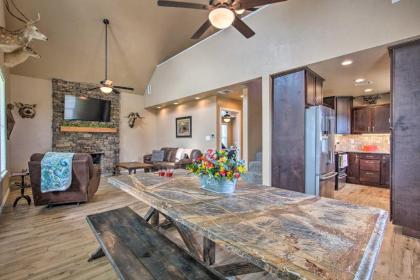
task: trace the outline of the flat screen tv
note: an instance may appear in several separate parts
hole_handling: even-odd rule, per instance
[[[104,122],[110,122],[111,102],[107,100],[97,99],[96,98],[78,97],[69,95],[65,95],[64,115],[64,119],[67,120],[93,121]]]

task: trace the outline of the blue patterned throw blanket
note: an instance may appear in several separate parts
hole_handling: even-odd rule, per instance
[[[47,152],[41,162],[41,192],[43,193],[57,191],[64,191],[68,189],[71,185],[72,179],[72,162],[74,153],[65,153]]]

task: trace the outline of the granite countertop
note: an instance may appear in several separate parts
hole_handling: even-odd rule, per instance
[[[334,152],[339,153],[354,153],[371,154],[383,154],[388,155],[391,153],[387,151],[365,151],[355,150],[339,151],[338,150]]]
[[[311,196],[300,193],[259,185],[250,185],[240,181],[236,192],[231,195],[221,195],[209,192],[200,188],[199,180],[195,176],[182,174],[170,179],[160,177],[150,172],[131,175],[122,175],[109,178],[110,183],[189,228],[212,240],[224,248],[282,279],[370,279],[373,273],[376,259],[379,252],[387,222],[388,213],[380,209],[360,206],[336,200]]]

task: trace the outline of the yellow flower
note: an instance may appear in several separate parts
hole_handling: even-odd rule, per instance
[[[226,157],[221,157],[219,160],[219,162],[224,163],[228,160],[227,159]]]
[[[244,173],[246,170],[244,166],[239,166],[238,169],[239,173]]]

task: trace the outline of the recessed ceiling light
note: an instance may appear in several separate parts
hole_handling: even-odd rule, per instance
[[[361,83],[365,82],[365,79],[363,78],[359,78],[354,81],[357,83]]]
[[[155,107],[158,109],[159,109],[163,108],[160,106]]]
[[[243,95],[239,96],[242,98],[245,96]]]
[[[199,100],[201,98],[199,97],[195,97],[196,100]]]
[[[177,102],[172,103],[175,105],[176,105],[180,104]]]
[[[371,92],[374,90],[370,88],[367,89],[365,89],[364,92],[369,93],[367,92]]]
[[[352,60],[346,59],[348,60],[344,60],[341,64],[341,65],[346,66],[350,65],[354,62]]]
[[[218,91],[218,93],[223,95],[232,93],[232,90],[226,89]]]

